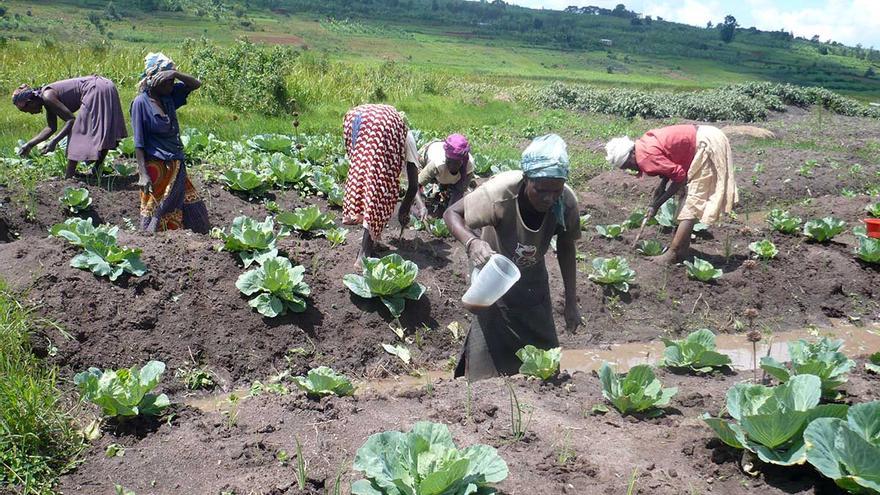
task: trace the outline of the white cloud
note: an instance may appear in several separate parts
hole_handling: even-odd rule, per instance
[[[880,45],[880,2],[873,0],[829,0],[821,7],[815,7],[786,10],[771,6],[766,6],[766,2],[755,0],[748,0],[755,25],[763,29],[773,30],[783,28],[799,36],[810,38],[817,33],[823,41],[830,39],[850,45],[860,43],[866,46]]]
[[[678,1],[671,2],[661,1],[649,1],[645,2],[643,13],[647,15],[664,18],[665,20],[683,23],[698,26],[704,26],[707,22],[711,21],[715,23],[724,18],[724,9],[719,6],[718,2],[711,1],[685,0],[683,3]]]

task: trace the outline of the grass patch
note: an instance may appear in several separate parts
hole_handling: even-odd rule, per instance
[[[81,438],[71,422],[71,417],[64,406],[61,392],[56,387],[56,370],[46,365],[32,354],[29,339],[35,322],[29,311],[13,297],[5,283],[0,281],[0,467],[0,488],[9,487],[16,493],[37,494],[50,494],[59,475],[72,466],[83,445]]]

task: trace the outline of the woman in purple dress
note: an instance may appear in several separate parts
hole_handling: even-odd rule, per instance
[[[120,140],[128,136],[120,101],[115,85],[110,80],[100,76],[94,75],[58,81],[42,87],[32,88],[24,84],[13,92],[13,104],[22,112],[40,114],[45,107],[46,113],[46,127],[22,147],[19,153],[22,157],[27,156],[34,146],[49,139],[48,145],[43,148],[42,153],[52,152],[63,138],[68,137],[66,178],[74,177],[78,162],[92,163],[95,175],[99,172],[108,151],[117,147]],[[60,131],[56,133],[59,118],[65,122]]]

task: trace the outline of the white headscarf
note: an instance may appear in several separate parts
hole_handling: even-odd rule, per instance
[[[606,153],[606,161],[615,168],[618,168],[625,163],[634,149],[635,143],[628,137],[618,137],[620,138],[615,138],[608,142],[605,147]]]
[[[144,58],[144,63],[145,67],[138,85],[138,92],[142,92],[147,89],[152,87],[152,83],[156,75],[160,72],[167,70],[174,70],[176,66],[172,59],[160,52],[151,52]]]

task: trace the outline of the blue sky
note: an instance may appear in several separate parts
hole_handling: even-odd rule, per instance
[[[584,6],[591,5],[612,8],[621,2],[630,10],[678,22],[703,26],[710,20],[714,23],[722,20],[726,14],[733,14],[743,27],[755,26],[763,30],[777,30],[781,28],[807,38],[819,34],[822,41],[830,39],[850,45],[860,43],[865,47],[874,47],[880,50],[880,0],[743,0],[731,1],[709,0],[592,0],[588,1],[570,0],[509,0],[509,3],[535,8],[563,9],[570,5]]]

